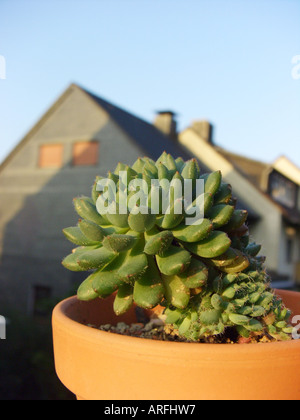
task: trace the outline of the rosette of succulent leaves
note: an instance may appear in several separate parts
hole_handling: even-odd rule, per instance
[[[264,267],[265,257],[259,256],[261,246],[251,241],[247,224],[248,211],[237,209],[237,200],[233,197],[231,185],[223,181],[221,171],[202,174],[195,158],[185,162],[180,158],[174,159],[171,155],[164,152],[156,162],[149,158],[139,158],[132,167],[119,163],[114,172],[109,172],[107,176],[116,186],[115,204],[116,208],[115,214],[106,213],[100,214],[97,209],[97,201],[105,191],[98,191],[98,183],[103,177],[96,177],[91,196],[74,198],[75,209],[80,219],[77,226],[64,229],[64,236],[77,247],[63,261],[63,266],[72,271],[88,271],[87,277],[78,290],[78,299],[86,301],[115,295],[113,309],[117,315],[124,314],[134,304],[140,308],[150,309],[159,305],[164,308],[163,317],[166,327],[184,340],[199,341],[220,336],[229,330],[239,337],[248,338],[266,333],[273,340],[290,340],[292,331],[289,321],[291,313],[270,287],[270,279]],[[128,203],[134,192],[129,187],[131,181],[137,179],[144,180],[149,187],[149,210],[153,199],[151,192],[153,180],[169,180],[170,204],[167,214],[161,210],[157,213],[120,210],[120,191],[128,193]],[[173,180],[192,180],[192,184],[201,179],[204,186],[201,198],[204,214],[201,224],[186,225],[186,212],[182,196],[182,212],[175,211],[178,204],[170,187]],[[162,181],[159,185],[160,194],[165,193]],[[126,186],[120,175],[126,173]],[[196,188],[192,189],[196,204]]]

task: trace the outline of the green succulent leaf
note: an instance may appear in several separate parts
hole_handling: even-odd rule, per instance
[[[210,193],[213,195],[215,195],[219,190],[221,186],[222,179],[222,175],[220,171],[218,171],[211,173],[202,175],[200,178],[200,179],[204,179],[205,183],[205,193]]]
[[[103,246],[110,251],[116,253],[118,253],[130,250],[134,245],[137,239],[135,236],[126,235],[122,234],[111,234],[113,235],[106,236],[104,240],[103,241]]]
[[[102,179],[104,178],[100,176],[97,176],[94,182],[94,184],[92,188],[92,191],[91,196],[93,204],[97,205],[96,204],[98,199],[102,192],[98,191],[97,190],[98,186],[98,182]]]
[[[184,179],[188,179],[195,180],[199,178],[200,174],[200,170],[199,165],[196,159],[191,159],[191,160],[185,163],[181,171],[181,174]]]
[[[208,259],[217,257],[225,253],[229,249],[231,245],[231,241],[227,234],[223,232],[217,231],[213,231],[207,238],[194,244],[186,244],[185,247],[195,254],[203,258],[207,258]]]
[[[184,283],[180,277],[176,276],[163,276],[163,281],[165,289],[165,293],[168,304],[174,306],[175,308],[182,309],[186,308],[189,302],[190,298],[190,290]]]
[[[207,310],[205,310],[201,312],[200,317],[200,322],[204,325],[208,326],[213,325],[215,325],[219,323],[221,316],[221,310],[211,309]]]
[[[208,219],[203,219],[200,225],[193,225],[187,226],[183,223],[179,226],[173,229],[172,231],[175,238],[181,241],[192,243],[198,242],[208,237],[211,232],[213,228],[212,222]]]
[[[245,252],[246,250],[247,254],[253,257],[257,256],[261,250],[262,246],[255,243],[252,243],[247,246]]]
[[[244,326],[248,326],[251,320],[251,318],[247,317],[247,316],[234,313],[230,314],[229,313],[229,318],[232,323],[236,325]]]
[[[160,218],[156,218],[156,223],[160,228],[168,230],[176,228],[179,224],[183,221],[184,217],[183,211],[180,212],[182,213],[176,214],[176,208],[177,204],[173,203],[170,207],[169,212],[165,214]]]
[[[201,261],[195,258],[192,258],[190,264],[183,274],[179,275],[182,280],[187,287],[193,289],[202,287],[206,285],[208,280],[208,269],[206,265]]]
[[[129,226],[133,231],[142,233],[151,230],[155,225],[156,221],[156,217],[153,213],[152,215],[150,209],[148,209],[147,214],[143,214],[140,212],[136,214],[131,213],[128,218],[128,222]]]
[[[170,154],[166,154],[164,162],[163,162],[169,171],[172,176],[177,172],[177,168],[176,163],[174,159]]]
[[[213,307],[215,309],[219,311],[225,308],[225,303],[221,296],[217,294],[214,294],[211,299],[211,304]]]
[[[235,210],[233,214],[229,223],[225,226],[224,225],[224,229],[226,232],[230,232],[239,229],[246,221],[248,216],[248,212],[245,210]]]
[[[117,291],[119,287],[123,284],[122,280],[118,277],[118,271],[117,267],[120,266],[120,260],[102,269],[98,270],[93,274],[92,281],[92,285],[93,289],[99,296],[103,297],[108,296]]]
[[[245,325],[245,328],[250,331],[253,332],[259,332],[263,330],[263,325],[256,319],[251,319],[247,325]]]
[[[114,303],[113,308],[115,313],[119,316],[125,313],[130,309],[133,304],[133,288],[131,285],[127,284],[121,284],[119,287],[118,291],[114,300]]]
[[[81,247],[74,249],[72,253],[63,259],[62,264],[64,267],[71,271],[75,272],[79,272],[86,271],[86,269],[82,267],[78,264],[78,258],[83,254],[89,250],[95,249],[95,247]]]
[[[233,215],[234,211],[234,207],[224,204],[219,204],[214,206],[211,210],[209,214],[209,218],[210,218],[213,224],[214,229],[218,229],[227,224],[230,220]]]
[[[167,179],[169,181],[173,180],[172,179],[172,173],[164,164],[160,162],[161,163],[157,164],[158,174],[158,179],[161,180]]]
[[[94,290],[93,285],[94,275],[92,274],[81,284],[77,292],[77,296],[79,300],[84,301],[90,301],[95,299],[99,297],[99,294]]]
[[[128,214],[117,214],[119,213],[113,214],[109,214],[109,212],[106,216],[110,224],[116,226],[120,228],[129,228],[128,219]]]
[[[103,228],[93,222],[86,220],[81,220],[78,225],[81,231],[85,237],[92,241],[98,242],[102,242],[102,241],[105,236],[105,232]]]
[[[96,242],[91,240],[86,237],[82,232],[79,227],[71,227],[63,229],[63,233],[68,240],[74,244],[80,246],[90,246],[95,245],[98,243]]]
[[[135,302],[138,306],[143,308],[148,309],[152,308],[158,305],[162,300],[164,296],[164,287],[161,276],[154,261],[153,257],[148,257],[148,268],[145,272],[141,277],[137,279],[134,285],[134,291],[133,298]]]
[[[149,233],[146,237],[146,244],[144,250],[145,254],[151,255],[160,254],[166,251],[170,246],[173,241],[174,237],[172,232],[167,230],[165,231],[159,232],[155,229],[153,235],[150,234],[153,232],[149,232]]]
[[[189,314],[182,322],[179,328],[179,334],[181,335],[185,335],[188,331],[190,329],[192,322],[191,317]]]
[[[214,203],[214,196],[210,192],[206,192],[205,194],[204,192],[204,199],[203,197],[204,205],[204,212],[205,216],[207,216],[212,207]]]
[[[118,272],[118,274],[121,280],[127,283],[132,284],[139,278],[141,277],[143,273],[147,270],[148,266],[148,261],[146,256],[143,251],[145,244],[144,239],[138,238],[136,243],[132,249],[128,252],[127,252],[124,260]]]
[[[122,171],[126,171],[127,165],[123,163],[119,162],[114,172],[114,174],[119,175],[120,172]]]
[[[90,249],[77,255],[77,261],[80,266],[81,267],[86,270],[98,269],[103,267],[108,264],[113,260],[116,258],[116,254],[110,251],[103,247],[96,249]]]
[[[159,163],[163,163],[165,166],[167,163],[167,154],[165,150],[157,160],[156,163],[156,167]]]
[[[191,261],[191,256],[190,252],[189,252],[184,249],[180,247],[171,246],[169,249],[160,255],[156,255],[156,259],[160,272],[166,276],[170,276],[183,273],[189,265]]]
[[[242,272],[248,268],[250,264],[250,262],[248,258],[244,254],[237,250],[236,251],[238,257],[232,264],[221,267],[220,270],[230,274],[233,273],[237,273]]]
[[[221,184],[219,191],[215,194],[214,203],[215,205],[224,204],[228,204],[230,201],[232,197],[232,187],[230,184],[222,183]]]
[[[230,266],[236,262],[239,257],[239,255],[235,249],[231,248],[229,248],[225,253],[218,257],[212,258],[210,260],[211,263],[216,267],[220,269]]]
[[[145,161],[141,158],[138,158],[134,164],[133,163],[132,169],[138,173],[142,173],[143,170],[145,165]]]
[[[83,219],[89,220],[89,221],[93,222],[98,225],[104,225],[106,224],[106,220],[99,214],[95,205],[91,199],[87,197],[78,197],[73,200],[73,203],[76,211],[79,216]]]
[[[182,318],[182,314],[181,310],[177,309],[171,309],[167,308],[165,311],[166,318],[165,322],[167,323],[165,324],[174,324]]]

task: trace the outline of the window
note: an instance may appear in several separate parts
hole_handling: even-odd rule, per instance
[[[52,144],[50,145],[44,145],[40,146],[39,155],[39,167],[42,168],[58,168],[62,167],[63,163],[63,146],[60,144]]]
[[[74,144],[73,151],[73,165],[76,166],[90,166],[97,165],[99,160],[99,142],[95,141],[91,141],[89,142],[78,142]]]
[[[297,201],[297,186],[293,182],[282,176],[278,172],[273,172],[270,177],[270,193],[273,198],[280,203],[289,208],[295,208]]]
[[[51,300],[50,302],[51,294],[51,288],[46,286],[34,286],[33,293],[33,312],[34,316],[44,316],[48,315],[51,309]]]

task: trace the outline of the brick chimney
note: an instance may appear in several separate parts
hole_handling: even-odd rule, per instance
[[[192,123],[192,127],[197,133],[200,137],[201,137],[207,142],[211,144],[213,144],[213,125],[208,122],[209,121],[203,120],[198,120],[200,121],[195,121]]]
[[[156,117],[154,121],[154,126],[166,135],[173,139],[173,140],[177,140],[177,123],[175,118],[177,114],[171,111],[159,111],[156,116]]]

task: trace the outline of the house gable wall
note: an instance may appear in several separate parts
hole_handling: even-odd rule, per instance
[[[32,308],[32,290],[35,285],[51,287],[54,297],[70,293],[72,282],[76,277],[61,266],[61,259],[71,251],[72,245],[63,238],[62,229],[77,223],[77,218],[74,211],[72,201],[76,195],[89,195],[96,175],[104,175],[116,167],[119,161],[131,164],[144,153],[110,118],[108,114],[104,111],[79,89],[75,87],[70,88],[63,102],[59,101],[31,133],[11,155],[0,169],[0,259],[1,263],[0,278],[0,305],[16,306],[24,312]],[[72,166],[72,149],[75,141],[100,141],[100,153],[99,164],[95,166]],[[38,167],[40,145],[62,143],[64,148],[62,169],[42,169]]]

